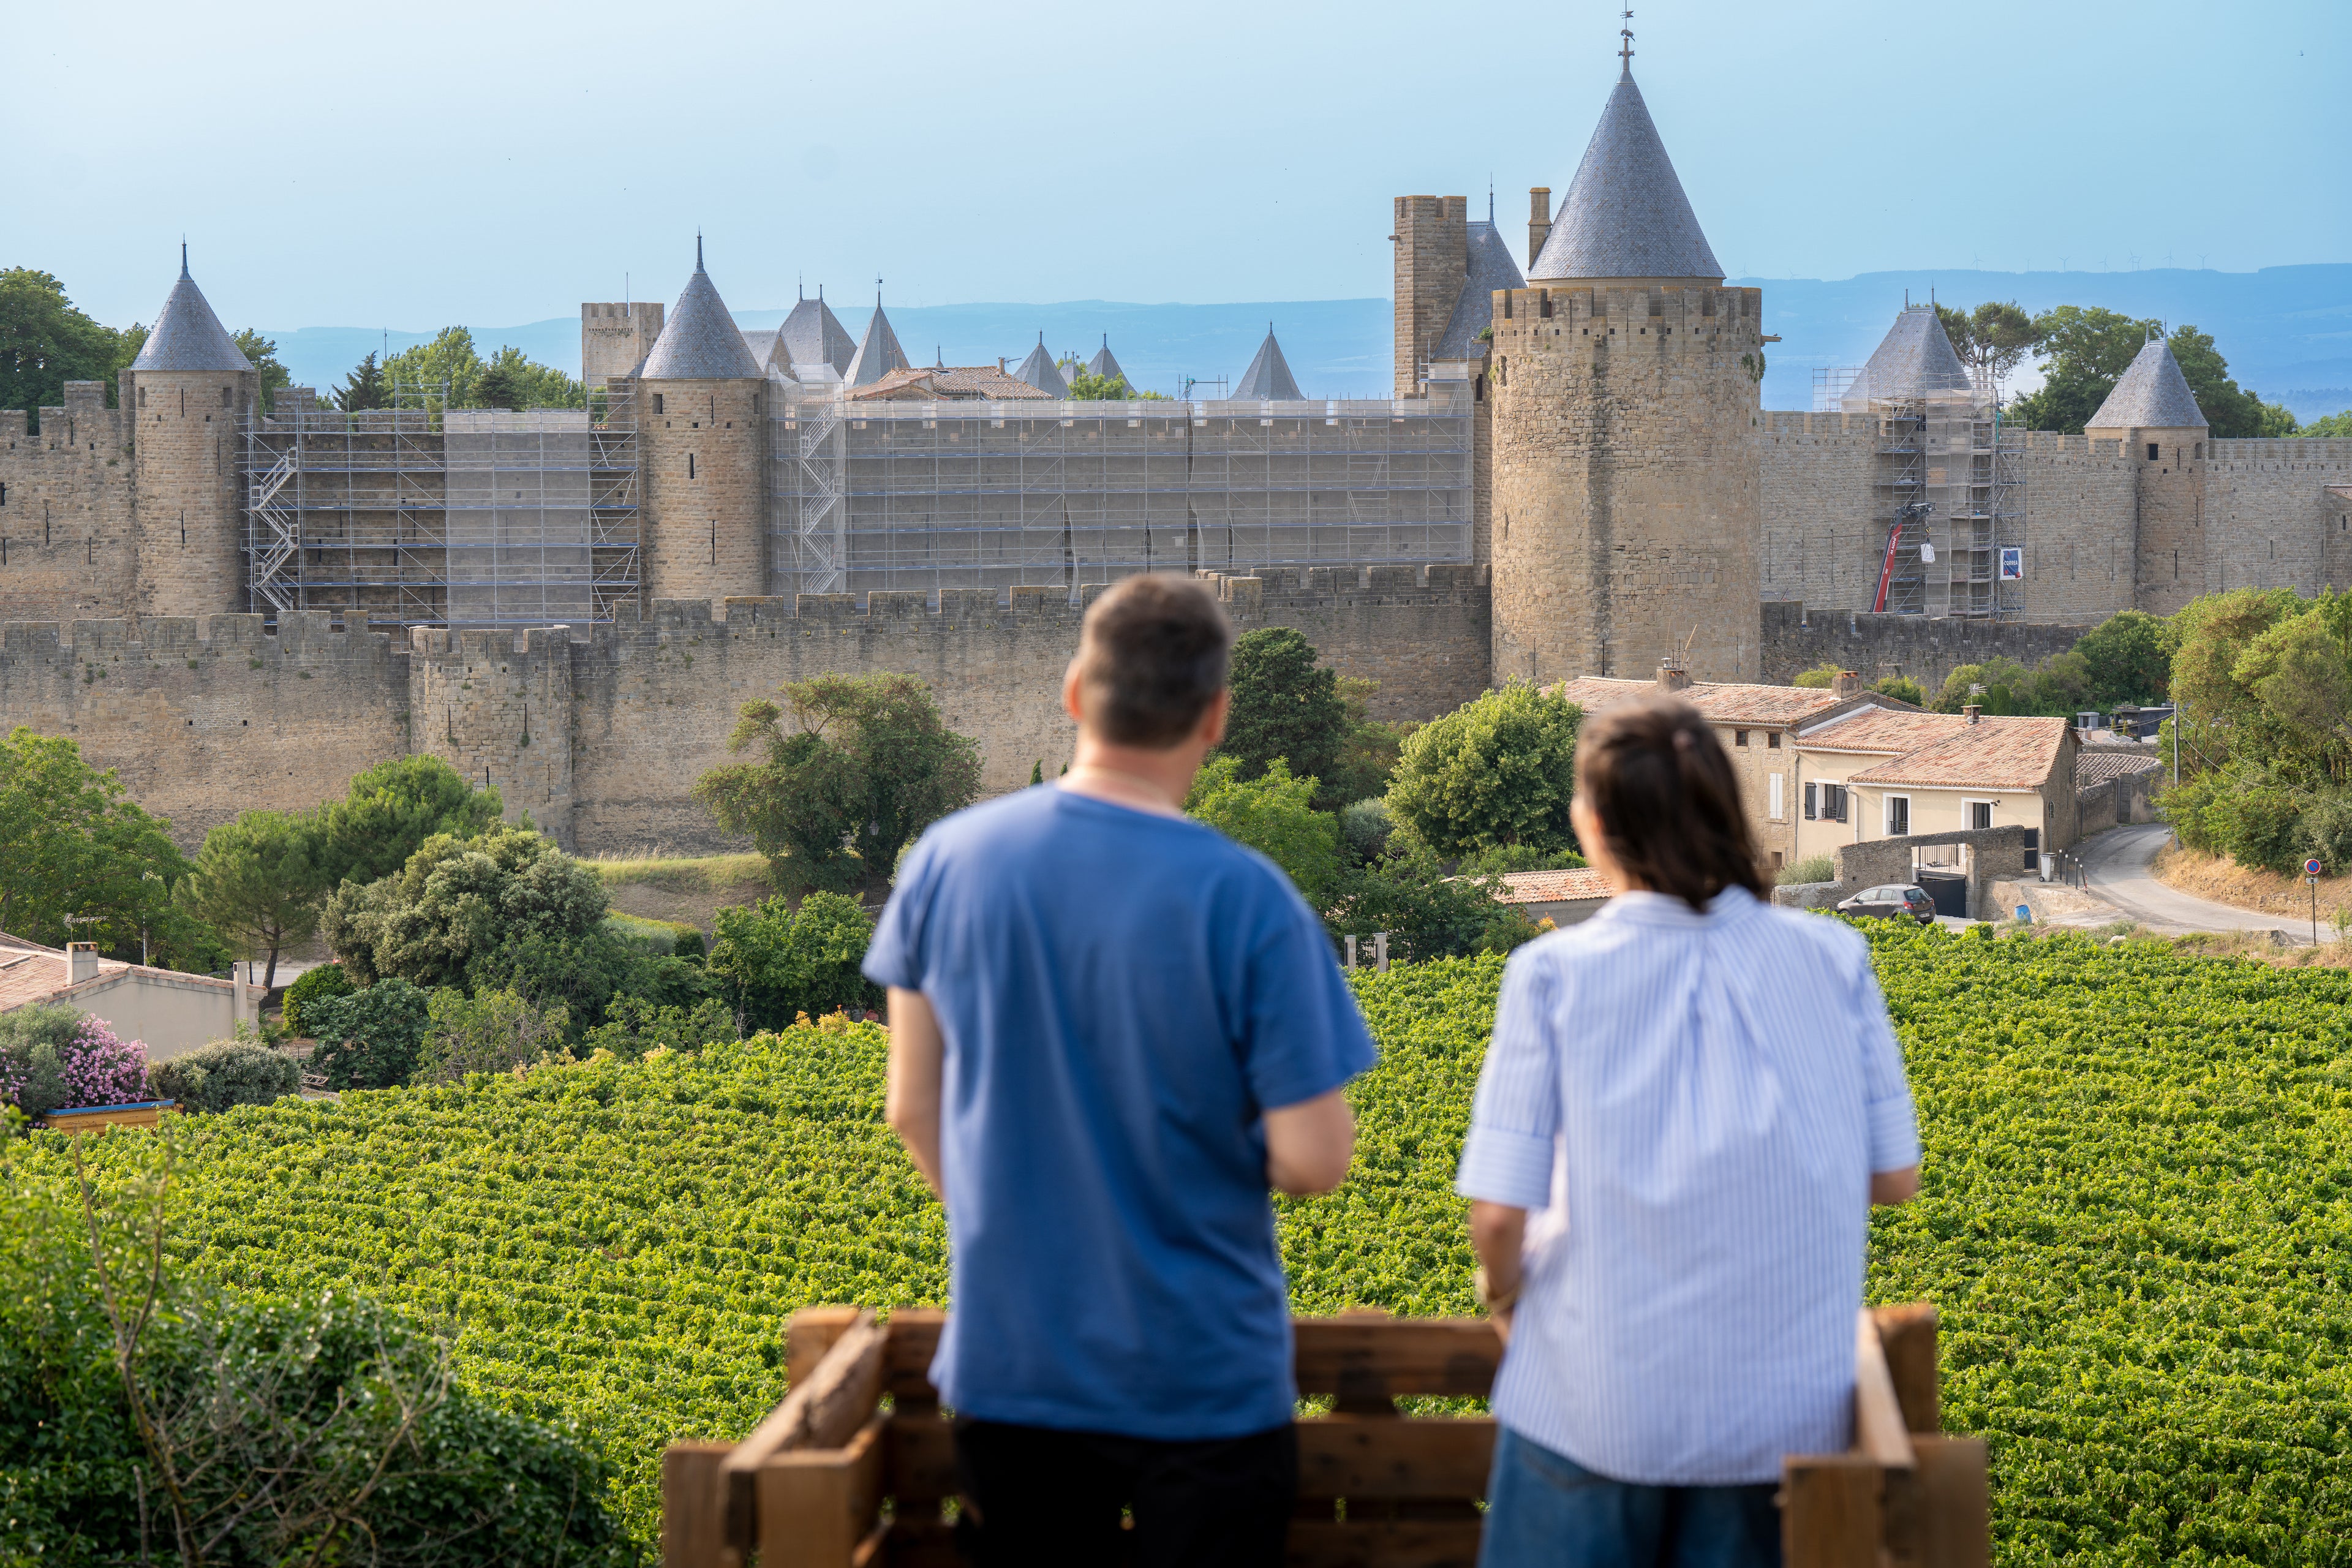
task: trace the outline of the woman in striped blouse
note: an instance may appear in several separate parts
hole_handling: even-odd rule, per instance
[[[1507,1343],[1492,1400],[1499,1431],[1480,1563],[1487,1568],[1538,1564],[1777,1565],[1781,1556],[1773,1493],[1783,1454],[1837,1451],[1850,1442],[1854,1318],[1861,1302],[1868,1205],[1906,1201],[1917,1188],[1918,1140],[1900,1055],[1861,937],[1838,921],[1769,908],[1732,767],[1704,718],[1685,703],[1662,699],[1612,708],[1587,722],[1579,742],[1572,820],[1587,858],[1617,893],[1591,921],[1520,948],[1510,961],[1456,1186],[1470,1200],[1482,1294]]]

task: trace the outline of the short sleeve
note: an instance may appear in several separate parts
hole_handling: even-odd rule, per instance
[[[1855,970],[1851,994],[1864,1081],[1870,1170],[1874,1173],[1901,1170],[1919,1163],[1921,1151],[1915,1112],[1898,1043],[1864,945],[1856,942]]]
[[[1241,1010],[1244,1069],[1254,1099],[1262,1109],[1278,1109],[1312,1100],[1339,1088],[1376,1063],[1378,1053],[1321,925],[1280,872],[1268,865],[1263,870],[1275,886],[1264,904],[1245,967],[1247,993]]]
[[[866,979],[882,987],[919,991],[926,970],[924,939],[937,879],[937,859],[933,839],[927,835],[908,853],[875,931],[860,969]]]
[[[1507,963],[1498,1003],[1495,1029],[1476,1091],[1455,1189],[1461,1196],[1527,1209],[1539,1209],[1549,1205],[1556,1140],[1560,1120],[1558,1046],[1552,1026],[1556,978],[1543,952],[1522,946]]]

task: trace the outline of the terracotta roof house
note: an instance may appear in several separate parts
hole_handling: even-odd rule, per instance
[[[1556,689],[1591,713],[1627,700],[1666,695],[1692,703],[1710,721],[1739,778],[1743,800],[1765,869],[1774,870],[1799,858],[1796,764],[1792,738],[1799,725],[1855,710],[1916,713],[1907,703],[1863,689],[1859,675],[1844,675],[1830,689],[1690,681],[1682,670],[1668,667],[1654,681],[1590,677],[1567,681]]]
[[[1501,879],[1508,889],[1499,900],[1521,908],[1530,921],[1552,921],[1556,927],[1565,927],[1590,918],[1606,902],[1613,891],[1599,872],[1587,868],[1506,874]]]
[[[240,980],[226,980],[101,958],[92,943],[74,942],[63,952],[0,932],[0,1014],[30,1005],[61,1004],[100,1017],[122,1038],[143,1041],[150,1059],[164,1059],[232,1036],[237,1021],[252,1022],[258,995]]]
[[[2065,849],[2077,838],[2076,783],[2078,742],[2072,725],[2063,718],[1984,716],[1972,707],[1958,714],[1862,710],[1826,714],[1800,725],[1792,740],[1800,775],[1799,858],[1829,853],[1841,845],[1877,838],[2006,826],[2024,826],[2031,849]]]
[[[1051,395],[996,366],[935,366],[894,370],[870,384],[854,387],[847,395],[849,400],[943,401],[970,400],[997,401],[1051,400]]]

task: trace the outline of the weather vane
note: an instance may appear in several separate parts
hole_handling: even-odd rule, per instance
[[[1633,35],[1629,26],[1621,26],[1621,36],[1623,41],[1621,47],[1621,59],[1622,69],[1630,76],[1630,61],[1634,52],[1633,48]],[[1630,24],[1633,13],[1629,5],[1622,14],[1624,22]]]

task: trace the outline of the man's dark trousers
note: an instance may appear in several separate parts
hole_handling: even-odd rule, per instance
[[[1093,1568],[1118,1563],[1150,1568],[1213,1563],[1236,1568],[1280,1568],[1297,1487],[1297,1447],[1291,1424],[1234,1438],[1173,1442],[970,1420],[956,1425],[958,1477],[968,1509],[958,1542],[980,1568]]]

